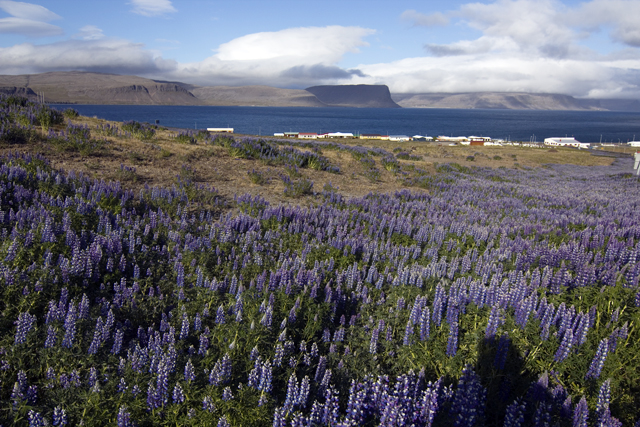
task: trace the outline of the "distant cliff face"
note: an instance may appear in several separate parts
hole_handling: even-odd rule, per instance
[[[401,107],[392,100],[389,88],[385,85],[326,85],[322,86],[315,86],[305,89],[314,95],[323,103],[329,106],[372,108],[399,108]]]

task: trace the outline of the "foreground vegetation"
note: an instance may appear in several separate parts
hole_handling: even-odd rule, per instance
[[[530,170],[474,168],[453,163],[434,166],[437,173],[417,172],[384,150],[361,147],[287,146],[274,142],[190,135],[196,142],[216,147],[256,165],[265,162],[279,170],[285,191],[305,190],[296,197],[313,197],[314,203],[303,206],[272,203],[261,197],[240,194],[232,200],[193,179],[198,172],[184,164],[173,187],[127,188],[136,172],[121,167],[122,182],[102,181],[54,168],[42,155],[8,154],[0,160],[0,417],[6,425],[286,425],[482,426],[553,425],[567,426],[634,425],[640,398],[640,362],[637,350],[640,262],[640,218],[637,207],[638,179],[613,166],[584,169],[566,165]],[[108,149],[110,140],[68,125],[52,111],[58,128],[45,135],[31,109],[43,108],[15,98],[3,98],[0,139],[15,148],[35,141],[93,157]],[[312,170],[336,177],[347,173],[323,153],[340,150],[360,162],[373,180],[387,172],[397,174],[397,180],[429,192],[400,191],[346,199],[336,187],[310,188],[302,171]],[[141,124],[130,126],[144,138],[154,138]]]

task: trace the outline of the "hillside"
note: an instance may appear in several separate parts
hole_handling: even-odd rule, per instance
[[[388,108],[399,108],[400,106],[393,101],[390,94],[389,89],[386,85],[325,85],[309,87],[305,90],[313,94],[322,102],[330,106],[351,107]]]
[[[443,147],[436,144],[353,141],[305,141],[181,132],[133,122],[116,123],[77,116],[71,108],[62,112],[12,96],[0,96],[0,380],[0,419],[4,425],[25,426],[349,426],[451,426],[456,419],[478,427],[533,424],[541,418],[547,425],[636,425],[640,393],[639,331],[640,221],[630,159],[601,159],[579,150],[518,147]]]
[[[190,92],[200,100],[208,105],[251,106],[265,106],[282,107],[286,106],[295,107],[326,107],[326,105],[319,100],[312,94],[304,90],[284,89],[266,86],[245,86],[239,87],[217,86],[194,86],[190,88]]]
[[[161,82],[135,76],[125,76],[110,74],[78,72],[57,72],[29,75],[12,76],[0,75],[0,87],[23,87],[31,90],[36,93],[44,93],[45,101],[51,103],[106,104],[179,105],[199,105],[203,103],[180,84],[171,82]]]
[[[470,93],[411,93],[401,94],[397,93],[391,94],[392,99],[404,108],[444,108],[467,109],[507,109],[530,110],[600,110],[623,111],[640,111],[640,104],[637,100],[609,99],[594,100],[590,99],[578,99],[567,95],[555,94],[512,93],[500,92],[474,92]]]

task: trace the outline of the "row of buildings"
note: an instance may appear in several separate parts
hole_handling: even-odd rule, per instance
[[[398,141],[429,141],[452,142],[465,144],[476,143],[482,143],[489,144],[496,141],[489,137],[473,136],[463,136],[457,137],[441,136],[435,137],[419,135],[410,136],[404,135],[359,134],[354,134],[350,132],[332,132],[324,133],[302,132],[282,132],[273,134],[276,137],[307,139],[341,138],[358,139],[379,140]]]
[[[484,136],[439,136],[435,137],[419,135],[410,136],[404,135],[359,134],[355,134],[350,132],[329,132],[325,133],[305,132],[284,132],[280,133],[274,133],[274,137],[279,137],[303,139],[328,139],[326,138],[380,140],[400,142],[407,141],[428,141],[449,143],[451,145],[493,146],[512,145],[524,145],[520,142],[516,143]],[[580,142],[573,137],[554,137],[550,138],[545,138],[543,143],[531,142],[526,146],[542,147],[546,146],[557,147],[568,147],[582,149],[590,149],[592,144]],[[627,144],[633,147],[640,147],[640,141],[632,141]]]

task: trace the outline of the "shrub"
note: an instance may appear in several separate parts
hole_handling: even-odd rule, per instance
[[[136,121],[127,121],[122,124],[122,130],[131,134],[135,138],[142,140],[149,140],[154,137],[156,132],[154,127],[146,123],[140,123]]]
[[[67,108],[62,113],[65,118],[69,119],[78,118],[79,116],[79,112],[76,110],[71,108]]]
[[[188,132],[181,132],[177,135],[174,138],[175,141],[180,143],[187,144],[195,144],[197,143],[197,139],[195,135],[190,131],[186,131]]]
[[[254,169],[251,169],[253,170],[247,172],[248,175],[251,182],[255,184],[262,185],[267,184],[269,180],[265,176],[264,174]]]

